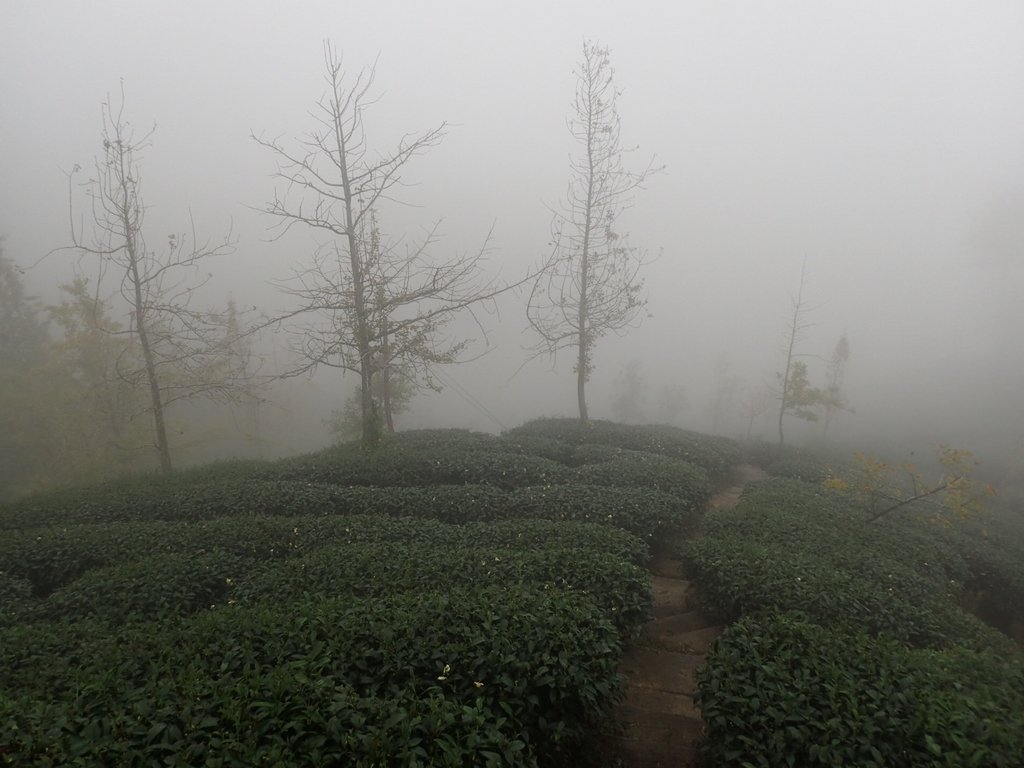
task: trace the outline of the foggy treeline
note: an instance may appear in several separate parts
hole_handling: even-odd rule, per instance
[[[200,21],[199,39],[174,47],[181,22],[158,10],[124,36],[75,10],[59,21],[25,5],[13,13],[13,27],[51,41],[47,60],[20,40],[4,50],[3,214],[0,220],[0,496],[231,456],[274,457],[393,429],[440,426],[499,431],[536,416],[559,415],[669,424],[738,438],[894,453],[952,443],[973,449],[996,477],[1012,477],[1024,463],[1024,356],[1019,340],[1024,233],[1023,54],[1024,13],[1010,2],[943,10],[921,2],[902,14],[875,3],[833,14],[790,3],[744,11],[638,8],[627,26],[613,10],[565,6],[544,20],[452,2],[449,24],[407,7],[396,24],[381,11],[359,11],[369,39],[350,40],[326,5],[299,11],[277,31],[242,22],[224,6]]]

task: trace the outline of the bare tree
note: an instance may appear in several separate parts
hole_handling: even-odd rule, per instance
[[[217,243],[198,243],[193,225],[191,234],[170,234],[159,253],[148,246],[144,233],[145,211],[139,155],[148,147],[155,128],[137,136],[125,116],[124,89],[116,106],[109,98],[102,104],[102,157],[95,160],[95,176],[83,184],[90,199],[91,230],[86,237],[84,225],[76,227],[71,207],[71,234],[73,247],[85,255],[97,257],[98,285],[108,276],[118,283],[117,290],[129,313],[127,327],[109,327],[104,332],[130,337],[138,346],[139,356],[123,355],[118,361],[118,376],[133,385],[147,389],[147,409],[152,416],[154,443],[163,472],[172,470],[171,450],[168,438],[167,409],[175,402],[202,396],[223,403],[239,397],[235,370],[226,363],[225,349],[228,344],[224,314],[191,308],[197,291],[209,280],[210,274],[200,275],[200,267],[209,259],[232,251],[230,235]],[[69,207],[71,202],[71,179],[81,168],[77,164],[69,176]]]
[[[778,421],[779,447],[784,444],[783,422],[786,413],[793,413],[803,418],[817,419],[811,409],[821,401],[821,391],[808,386],[806,362],[798,361],[797,345],[805,336],[808,329],[814,325],[806,318],[809,307],[803,295],[805,282],[806,264],[802,266],[799,288],[796,296],[792,298],[792,310],[786,329],[785,344],[786,354],[784,372],[778,375],[780,383],[780,403]]]
[[[646,304],[640,273],[646,262],[645,255],[629,245],[626,237],[615,229],[620,214],[631,204],[632,194],[656,170],[652,160],[639,172],[628,171],[623,164],[624,151],[620,139],[620,120],[616,105],[619,92],[615,89],[609,49],[585,40],[582,60],[576,71],[576,94],[568,127],[580,153],[570,159],[570,178],[566,199],[556,213],[552,227],[554,248],[532,288],[527,307],[527,319],[540,338],[534,353],[554,355],[561,349],[575,348],[578,408],[581,421],[589,420],[584,387],[593,369],[593,350],[597,339],[609,332],[622,332],[640,318]]]
[[[446,132],[445,123],[420,134],[406,134],[391,151],[380,154],[371,151],[364,125],[365,112],[373,103],[374,65],[352,75],[344,70],[342,60],[330,43],[323,44],[327,92],[316,105],[317,128],[293,149],[276,139],[252,138],[273,153],[279,165],[274,177],[284,184],[264,210],[276,218],[279,237],[298,224],[326,236],[322,246],[313,253],[311,264],[296,271],[284,290],[298,301],[295,308],[273,319],[274,324],[287,324],[295,339],[299,362],[284,375],[300,375],[325,365],[359,374],[363,446],[377,444],[383,430],[373,377],[388,374],[400,364],[403,371],[417,370],[423,381],[429,381],[429,367],[460,361],[468,343],[445,337],[445,327],[457,314],[493,301],[498,295],[526,281],[507,286],[481,277],[488,241],[476,252],[435,262],[429,254],[437,239],[436,224],[422,240],[403,249],[382,242],[374,213],[401,185],[403,169],[412,158],[439,144]]]

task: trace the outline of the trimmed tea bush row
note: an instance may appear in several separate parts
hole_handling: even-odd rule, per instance
[[[575,419],[559,418],[546,418],[530,421],[503,434],[505,439],[543,438],[565,442],[578,446],[600,445],[663,455],[699,466],[716,479],[725,476],[733,466],[741,462],[741,453],[738,443],[727,438],[703,434],[663,425],[634,426],[598,420],[584,424]]]
[[[599,606],[625,636],[635,634],[651,616],[652,608],[649,576],[645,570],[611,555],[559,545],[555,542],[537,550],[517,550],[486,548],[449,549],[417,544],[347,545],[319,549],[304,557],[273,564],[241,582],[232,595],[237,601],[284,601],[297,594],[331,597],[348,595],[381,596],[394,593],[475,585],[538,584],[586,593]]]
[[[337,516],[333,517],[238,517],[199,522],[112,523],[12,532],[0,542],[0,590],[13,590],[44,598],[93,569],[155,557],[186,559],[209,552],[220,552],[257,562],[296,556],[326,545],[385,542],[418,543],[441,549],[495,547],[521,550],[554,546],[606,553],[640,565],[647,561],[648,549],[642,541],[625,531],[581,521],[555,521],[540,519],[525,519],[454,526],[427,518],[397,518],[378,516]]]
[[[886,636],[852,634],[821,626],[802,615],[781,613],[747,617],[727,629],[698,673],[698,702],[708,729],[706,759],[711,765],[782,766],[809,768],[816,766],[915,767],[1018,766],[1024,751],[1024,666],[1019,659],[960,649],[938,651],[912,650]]]
[[[431,518],[452,523],[514,519],[521,517],[581,520],[615,526],[645,538],[656,537],[695,521],[696,503],[652,488],[573,484],[522,488],[507,492],[489,485],[470,485],[386,488],[321,485],[294,481],[255,481],[227,487],[206,486],[164,491],[160,496],[131,492],[111,496],[105,504],[57,505],[46,509],[41,503],[2,518],[10,527],[6,537],[35,537],[39,525],[70,527],[84,523],[104,522],[183,521],[208,523],[218,518],[244,516],[255,521],[266,515],[330,515],[369,514]],[[678,481],[687,468],[667,467],[668,479],[694,500],[706,497],[706,486],[698,475],[692,475],[692,487]],[[608,482],[641,482],[654,471],[643,465],[628,467],[627,472],[602,478],[596,471],[594,478]],[[0,538],[0,570],[4,569],[6,545]],[[267,522],[248,523],[255,530]],[[262,540],[264,534],[255,532],[250,538]],[[160,526],[155,528],[153,538],[159,540]]]
[[[763,609],[802,610],[825,626],[840,626],[849,631],[885,632],[917,647],[968,644],[978,648],[1006,647],[1003,637],[957,607],[956,597],[969,573],[966,563],[947,547],[939,546],[927,528],[915,533],[912,526],[893,527],[866,523],[860,510],[847,506],[844,498],[822,488],[794,480],[778,478],[750,485],[735,509],[708,514],[703,539],[688,543],[683,554],[705,599],[728,620]]]
[[[517,453],[459,448],[433,450],[400,442],[393,444],[387,443],[368,452],[345,447],[332,449],[296,460],[289,460],[275,465],[275,471],[280,479],[340,485],[375,486],[412,486],[486,484],[505,489],[531,485],[561,484],[572,481],[571,469],[554,461],[537,456]]]
[[[573,754],[592,727],[606,717],[621,694],[616,668],[620,651],[615,628],[585,596],[554,590],[498,587],[389,597],[382,600],[292,601],[284,606],[226,607],[149,632],[129,624],[113,636],[70,624],[65,633],[41,632],[32,626],[2,632],[3,681],[0,685],[0,758],[13,765],[281,765],[534,765],[537,759],[549,763]]]
[[[402,542],[346,543],[323,546],[299,557],[256,563],[219,551],[185,557],[179,554],[150,556],[146,559],[94,569],[32,606],[26,618],[77,620],[91,617],[110,623],[142,621],[189,615],[226,603],[287,602],[300,595],[315,597],[383,597],[390,594],[436,589],[507,584],[539,584],[587,593],[624,634],[633,634],[651,616],[650,582],[646,571],[613,555],[553,542],[536,550]]]
[[[707,514],[704,539],[688,543],[684,555],[703,596],[726,617],[739,620],[724,632],[698,675],[698,700],[708,726],[707,757],[711,764],[763,766],[1015,766],[1024,750],[1024,664],[1019,650],[1003,635],[960,609],[956,602],[964,585],[977,574],[962,532],[950,531],[906,515],[869,524],[848,496],[794,479],[775,478],[749,485],[736,508]],[[974,548],[987,548],[975,538]]]
[[[586,523],[527,520],[453,526],[427,519],[363,516],[320,518],[225,518],[205,523],[111,524],[25,532],[0,544],[7,589],[22,601],[11,604],[11,616],[54,618],[102,615],[112,620],[191,613],[228,599],[234,588],[252,573],[279,580],[275,570],[291,569],[294,594],[316,589],[315,567],[319,567],[332,585],[332,594],[381,592],[482,579],[491,572],[489,584],[505,578],[520,581],[574,582],[591,591],[615,572],[626,580],[603,585],[604,604],[617,611],[622,622],[640,621],[649,602],[647,579],[637,564],[646,561],[647,546],[627,532]],[[482,551],[501,564],[500,568],[473,566]],[[461,558],[469,562],[461,571],[451,567]],[[47,600],[31,602],[24,596],[28,593]]]

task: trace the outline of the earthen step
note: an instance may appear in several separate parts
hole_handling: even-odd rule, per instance
[[[653,744],[642,742],[624,742],[619,746],[620,757],[623,765],[629,768],[690,768],[699,764],[698,760],[699,748],[697,744],[680,746]]]
[[[654,752],[663,761],[667,759],[680,761],[675,763],[663,763],[667,765],[683,765],[682,760],[692,755],[704,735],[704,724],[699,718],[646,711],[635,711],[624,708],[619,711],[624,730],[622,740],[622,744],[627,750],[631,747],[642,747],[646,753]]]
[[[621,707],[630,711],[664,713],[699,719],[701,714],[694,703],[692,695],[662,691],[630,684],[626,688],[625,694]]]
[[[689,581],[656,576],[652,577],[652,587],[655,613],[656,617],[665,616],[688,611],[698,607],[696,592],[692,585]]]
[[[707,616],[702,610],[692,610],[686,612],[673,614],[655,619],[647,624],[643,630],[643,636],[645,640],[657,646],[673,642],[678,636],[698,630],[706,629],[718,626],[717,621]]]
[[[713,625],[673,634],[659,635],[656,640],[651,640],[669,652],[677,652],[683,654],[695,655],[699,658],[708,653],[714,642],[721,634],[724,628],[719,625]]]
[[[695,671],[702,661],[700,657],[664,649],[636,647],[626,654],[618,671],[626,676],[629,686],[650,689],[678,694],[692,695],[695,689]]]
[[[674,579],[681,579],[684,575],[682,563],[668,553],[661,552],[654,555],[648,567],[654,575]]]

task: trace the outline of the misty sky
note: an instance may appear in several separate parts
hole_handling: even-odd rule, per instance
[[[100,102],[124,80],[128,115],[139,130],[158,125],[142,162],[151,243],[185,227],[189,208],[203,234],[218,237],[232,224],[239,248],[217,266],[216,288],[245,304],[273,307],[284,301],[266,282],[286,277],[314,245],[308,234],[268,243],[268,220],[254,211],[272,197],[274,160],[249,134],[298,138],[314,127],[308,113],[323,90],[322,40],[329,37],[354,69],[378,60],[378,102],[369,117],[370,143],[383,151],[402,135],[449,121],[451,131],[442,146],[408,166],[407,206],[383,212],[383,228],[397,238],[443,218],[438,256],[477,248],[493,223],[491,269],[512,280],[548,251],[550,212],[564,193],[572,146],[565,126],[583,37],[609,45],[615,67],[624,144],[637,144],[637,166],[654,154],[667,171],[651,180],[623,221],[633,243],[661,256],[647,271],[650,319],[626,338],[599,343],[592,391],[594,416],[607,416],[606,395],[625,362],[638,360],[653,392],[672,382],[686,387],[691,425],[703,428],[715,366],[724,359],[749,386],[772,381],[779,366],[786,315],[805,259],[812,328],[801,351],[826,358],[844,330],[853,349],[846,382],[856,412],[843,427],[864,438],[897,425],[927,440],[1014,441],[1024,435],[1024,222],[1024,3],[1018,2],[493,2],[36,2],[6,0],[0,13],[6,35],[0,50],[0,229],[6,253],[24,266],[69,241],[65,175],[77,163],[88,168],[100,149]],[[515,373],[531,343],[521,307],[508,300],[490,336],[496,348],[480,362],[447,371],[506,426],[542,414],[572,414],[574,389],[568,356],[552,374],[544,360]],[[495,429],[450,387],[429,406],[433,417],[455,426]],[[66,253],[50,256],[26,278],[43,295],[69,276],[75,259]],[[809,358],[813,376],[823,376],[824,362]]]

